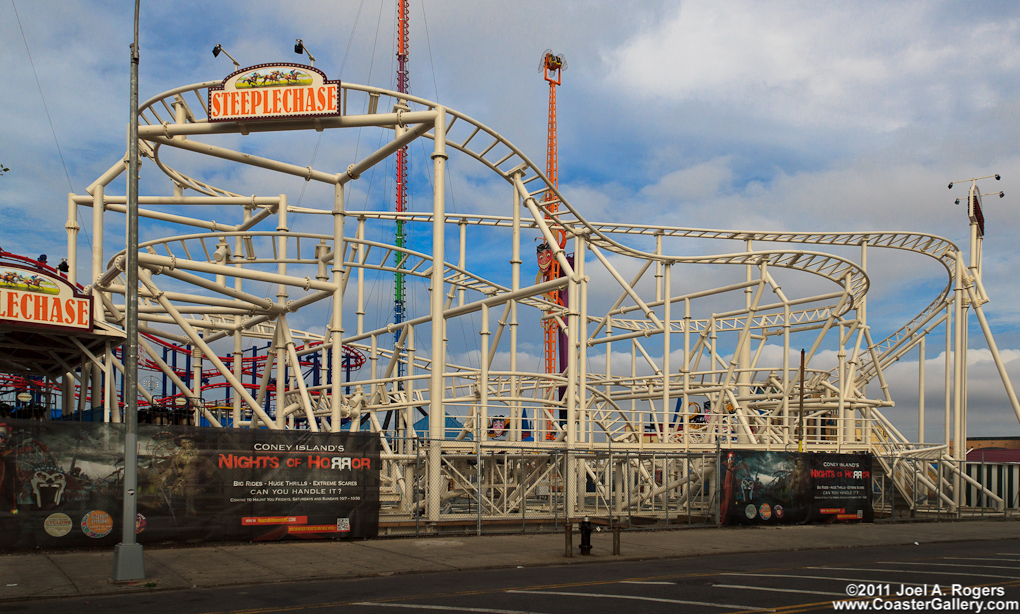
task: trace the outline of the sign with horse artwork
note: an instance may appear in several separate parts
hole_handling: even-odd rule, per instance
[[[67,280],[50,275],[42,271],[8,265],[0,267],[0,322],[51,328],[70,329],[92,331],[92,297],[80,294]]]
[[[218,86],[211,86],[208,91],[209,122],[333,116],[340,116],[340,80],[327,80],[325,73],[310,66],[296,64],[280,63],[258,65],[242,69],[231,74]]]

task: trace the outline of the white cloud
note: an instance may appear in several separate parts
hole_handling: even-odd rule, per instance
[[[718,196],[721,190],[726,189],[733,178],[733,172],[729,165],[729,157],[721,157],[695,166],[674,171],[662,177],[654,184],[646,186],[640,191],[642,195],[654,200],[697,201]]]
[[[973,83],[982,73],[1010,71],[1020,60],[1015,16],[996,14],[963,20],[947,18],[953,7],[948,3],[881,3],[820,6],[796,0],[765,4],[747,1],[723,4],[696,0],[676,4],[676,11],[655,28],[644,31],[610,54],[608,61],[614,68],[608,80],[621,82],[635,95],[677,100],[695,99],[739,107],[754,116],[802,125],[838,122],[872,131],[887,131],[902,128],[927,113],[952,113],[959,102],[978,111],[998,104],[1008,84]],[[976,86],[959,91],[965,83]]]

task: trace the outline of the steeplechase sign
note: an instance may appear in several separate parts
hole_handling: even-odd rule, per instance
[[[210,87],[208,91],[208,105],[209,121],[247,121],[271,119],[335,116],[340,116],[340,80],[327,80],[325,73],[310,66],[285,63],[254,65],[232,73],[220,85]]]
[[[38,327],[92,331],[93,326],[92,315],[92,296],[80,295],[66,279],[50,275],[44,271],[6,265],[0,267],[0,322]]]

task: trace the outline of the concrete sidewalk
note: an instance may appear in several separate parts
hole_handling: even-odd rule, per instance
[[[574,557],[565,558],[563,534],[401,539],[384,539],[355,542],[285,542],[193,547],[147,547],[145,552],[147,579],[129,584],[111,584],[112,551],[63,552],[55,551],[0,556],[0,602],[30,599],[68,597],[174,589],[375,576],[412,573],[669,558],[703,555],[977,540],[1020,539],[1020,521],[983,521],[823,526],[817,525],[758,528],[713,528],[622,533],[622,556],[612,556],[612,536],[605,531],[593,535],[593,556],[580,557],[577,552],[578,534],[574,535]]]

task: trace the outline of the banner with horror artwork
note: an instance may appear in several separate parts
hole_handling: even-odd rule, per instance
[[[852,454],[801,453],[731,450],[722,452],[720,507],[720,523],[725,524],[799,524],[817,522],[874,521],[871,494],[871,455]]]
[[[377,436],[365,433],[320,433],[250,429],[217,429],[180,426],[139,425],[138,508],[136,531],[140,543],[311,538],[374,537],[378,533],[380,444]],[[46,548],[109,544],[120,542],[124,452],[123,424],[7,420],[0,427],[0,549]]]

